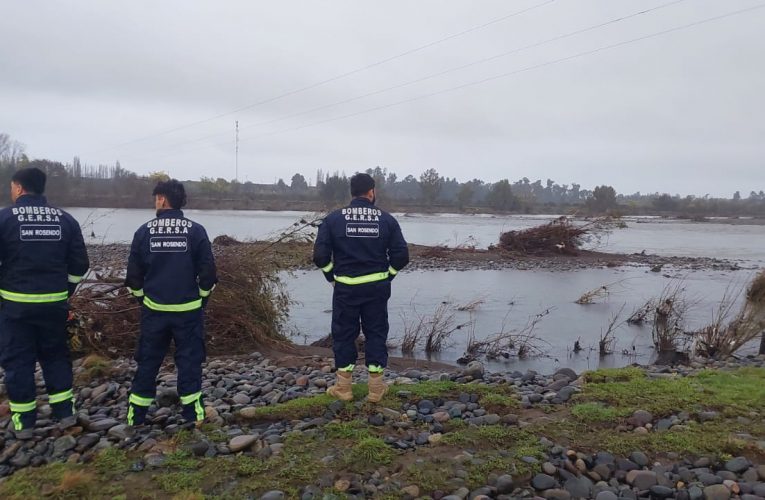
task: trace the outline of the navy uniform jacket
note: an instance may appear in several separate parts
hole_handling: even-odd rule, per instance
[[[157,217],[140,227],[135,233],[131,247],[125,284],[136,297],[143,298],[143,305],[153,310],[168,312],[180,312],[196,310],[202,307],[202,299],[208,297],[217,280],[215,264],[210,242],[204,228],[199,224],[184,217],[183,212],[178,209],[169,209],[160,212]]]
[[[408,247],[397,221],[389,214],[374,206],[372,202],[365,198],[354,198],[348,207],[334,211],[328,215],[320,226],[314,247],[313,261],[322,270],[328,282],[336,281],[347,284],[360,284],[393,278],[409,261]]]
[[[89,268],[89,260],[80,227],[76,220],[63,210],[49,206],[45,197],[41,195],[26,194],[19,197],[14,205],[0,210],[0,295],[6,304],[30,305],[60,303],[63,307]]]

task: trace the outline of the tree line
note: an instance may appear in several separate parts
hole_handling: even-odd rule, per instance
[[[551,179],[531,181],[527,176],[512,182],[508,177],[492,183],[477,178],[463,182],[442,175],[434,168],[425,169],[417,176],[410,174],[402,178],[386,168],[378,166],[364,170],[376,180],[378,203],[385,208],[403,211],[412,210],[513,213],[650,214],[685,216],[692,218],[711,216],[765,216],[765,191],[751,191],[747,197],[736,191],[731,198],[722,198],[672,195],[667,193],[645,193],[620,194],[611,186],[603,184],[589,190],[576,183],[560,184]],[[150,202],[148,194],[158,179],[168,177],[163,171],[139,175],[122,167],[118,161],[111,165],[85,165],[76,157],[69,163],[28,157],[22,144],[5,134],[0,134],[0,181],[7,183],[18,168],[33,166],[43,169],[50,177],[48,196],[57,204],[63,206],[94,206],[124,208],[144,207]],[[344,173],[318,171],[311,183],[302,173],[295,173],[288,181],[279,178],[274,184],[259,184],[206,176],[199,180],[185,180],[192,208],[274,209],[317,210],[346,203],[349,196],[349,177]],[[8,193],[0,190],[2,201],[8,203]]]

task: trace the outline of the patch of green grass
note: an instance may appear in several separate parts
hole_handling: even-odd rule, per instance
[[[486,445],[487,444],[496,447],[508,448],[518,441],[520,437],[525,435],[520,429],[497,425],[488,425],[490,426],[472,427],[467,427],[445,434],[441,440],[444,444],[462,447]]]
[[[278,404],[260,407],[256,408],[253,420],[301,419],[311,417],[315,417],[323,415],[331,404],[336,400],[328,394],[321,394],[316,396],[302,397]],[[366,384],[357,384],[353,385],[354,400],[358,401],[367,395],[368,389]],[[352,410],[352,401],[345,404],[348,411]]]
[[[509,456],[492,455],[479,457],[477,463],[473,463],[467,467],[468,477],[468,486],[472,489],[486,485],[488,476],[493,473],[517,473],[516,468],[517,461]]]
[[[173,452],[166,455],[166,459],[164,465],[165,467],[178,469],[191,470],[199,468],[202,463],[188,451],[184,450],[179,450],[174,452]]]
[[[120,474],[126,472],[130,469],[131,462],[124,450],[109,447],[99,452],[95,457],[93,464],[96,468],[99,474],[106,475]]]
[[[221,429],[218,425],[209,423],[204,423],[200,428],[200,432],[206,436],[208,440],[214,443],[226,443],[229,439],[225,432]]]
[[[270,464],[263,460],[256,458],[242,455],[236,457],[235,469],[240,476],[256,476],[264,473],[269,470]]]
[[[391,464],[396,454],[382,439],[374,437],[366,437],[359,440],[354,444],[345,456],[345,460],[349,467],[357,468],[358,467],[372,467]]]
[[[703,402],[705,406],[712,407],[730,415],[744,414],[752,410],[762,410],[762,401],[765,401],[765,368],[743,368],[735,371],[717,371],[705,370],[693,378],[700,384],[704,394],[703,399],[709,396],[710,400]]]
[[[493,393],[488,393],[480,398],[483,408],[499,408],[504,409],[519,408],[520,406],[519,400],[516,397],[503,394]]]
[[[482,384],[461,384],[451,381],[433,381],[429,380],[420,382],[413,384],[395,384],[390,387],[390,391],[386,396],[384,401],[391,403],[400,400],[397,396],[399,391],[404,391],[410,393],[409,400],[433,399],[438,398],[446,399],[457,396],[461,393],[476,394],[482,399],[487,396],[495,397],[516,395],[513,387],[507,384],[502,384],[495,386],[489,386]],[[508,400],[502,399],[495,399],[495,401],[500,401],[504,404],[508,404],[517,405],[517,402],[510,404]]]
[[[59,484],[65,472],[69,469],[65,464],[59,463],[56,463],[38,468],[26,468],[19,471],[0,484],[0,498],[18,499],[37,498],[41,497],[41,491],[46,487],[53,487]]]
[[[195,472],[183,471],[181,472],[164,472],[154,475],[153,479],[163,491],[173,494],[183,492],[199,492],[203,478],[202,474]]]
[[[582,422],[589,423],[600,423],[613,422],[624,416],[624,412],[620,412],[617,408],[610,407],[598,402],[579,403],[571,408],[571,414]]]
[[[624,368],[608,368],[585,372],[584,377],[586,382],[598,383],[611,382],[628,382],[634,380],[645,378],[645,371],[636,367],[626,367]]]
[[[358,420],[353,420],[345,422],[330,422],[323,427],[323,431],[328,439],[359,439],[373,436],[372,435],[369,426]]]
[[[678,378],[672,379],[663,379],[634,378],[624,381],[612,381],[588,384],[583,393],[577,396],[575,400],[593,401],[602,402],[623,412],[632,412],[639,409],[651,412],[655,417],[666,416],[678,411],[695,407],[701,400],[701,392],[696,384],[688,377]]]
[[[705,408],[717,409],[730,416],[745,413],[761,407],[761,403],[765,398],[765,369],[757,368],[749,368],[730,371],[706,370],[695,376],[654,379],[636,375],[637,367],[617,370],[601,370],[592,374],[600,374],[593,378],[592,382],[586,385],[582,394],[575,396],[577,401],[605,403],[616,410],[619,416],[625,416],[638,409],[647,410],[657,417],[666,416],[680,411],[697,412]]]
[[[754,445],[732,438],[730,428],[723,424],[710,422],[705,424],[691,423],[686,430],[672,430],[664,432],[653,432],[646,434],[622,433],[608,433],[603,436],[602,446],[604,450],[617,454],[627,454],[637,449],[650,453],[658,453],[675,452],[685,456],[692,455],[715,454],[719,455],[725,453],[737,455],[745,452]]]

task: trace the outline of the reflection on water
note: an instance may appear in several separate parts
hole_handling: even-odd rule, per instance
[[[413,308],[422,314],[431,313],[445,300],[459,306],[480,298],[483,302],[473,314],[476,324],[476,337],[484,338],[505,328],[521,328],[532,316],[550,308],[550,313],[539,323],[537,331],[548,356],[523,360],[511,359],[506,362],[491,362],[490,369],[533,369],[546,373],[564,365],[578,370],[622,366],[635,362],[649,363],[653,355],[650,326],[622,326],[617,332],[616,354],[600,358],[597,352],[598,338],[613,316],[622,306],[627,315],[651,298],[658,296],[672,280],[646,270],[629,268],[585,270],[566,272],[514,271],[419,271],[400,274],[393,283],[393,294],[390,304],[391,338],[401,337],[405,315],[411,319]],[[309,343],[322,337],[329,332],[332,289],[318,272],[302,272],[288,279],[289,292],[300,304],[292,309],[291,327],[301,335],[294,341]],[[746,284],[753,274],[750,270],[731,272],[694,272],[683,276],[688,298],[694,303],[687,327],[692,330],[711,320],[717,304],[731,283]],[[451,346],[435,358],[452,364],[464,353],[467,337],[467,330],[454,334]],[[615,283],[606,299],[588,306],[573,303],[583,292],[610,283]],[[470,321],[470,312],[456,312],[456,322]],[[578,354],[570,352],[578,338],[585,351]],[[635,356],[621,355],[623,349],[634,352]]]
[[[765,225],[735,225],[666,221],[650,218],[628,218],[628,229],[616,230],[598,245],[598,250],[625,253],[645,252],[668,256],[695,256],[754,261],[765,264]],[[451,246],[469,244],[484,248],[497,241],[501,232],[532,227],[543,223],[556,216],[509,216],[440,214],[436,215],[398,215],[405,236],[410,243],[429,245],[444,244]],[[224,234],[240,239],[264,239],[275,235],[308,214],[297,212],[235,211],[225,210],[187,210],[186,215],[204,225],[211,238]],[[154,216],[154,210],[73,208],[69,210],[81,224],[86,237],[93,234],[88,242],[129,242],[137,228]]]

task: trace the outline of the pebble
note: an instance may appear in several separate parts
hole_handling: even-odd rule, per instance
[[[652,471],[632,470],[627,473],[626,482],[640,490],[648,490],[652,486],[657,485],[657,477],[656,473]]]
[[[730,499],[731,495],[731,491],[725,486],[721,484],[718,484],[705,487],[703,491],[703,498],[706,500],[726,500]]]
[[[557,485],[557,481],[550,475],[546,474],[537,474],[532,479],[531,483],[534,488],[538,490],[547,490],[553,488]]]
[[[260,497],[260,500],[284,500],[286,497],[284,492],[276,490],[272,490],[264,494]]]
[[[236,453],[250,447],[257,441],[258,437],[254,435],[242,435],[235,437],[229,441],[228,447],[232,453]]]

